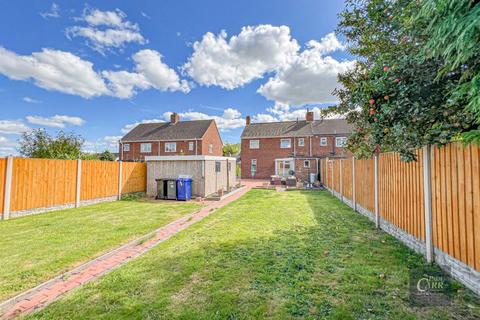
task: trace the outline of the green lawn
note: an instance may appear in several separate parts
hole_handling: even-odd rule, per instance
[[[472,293],[455,283],[449,293],[452,304],[448,306],[415,307],[410,301],[408,291],[409,268],[432,268],[424,263],[422,257],[414,253],[383,232],[377,231],[370,222],[325,192],[303,191],[279,192],[253,189],[245,196],[164,242],[146,254],[98,280],[78,289],[31,317],[41,319],[259,319],[267,318],[278,319],[300,318],[305,319],[400,319],[429,318],[433,319],[472,318],[480,316],[479,301]]]
[[[51,212],[4,221],[0,221],[0,302],[20,292],[33,287],[69,269],[139,236],[147,233],[180,217],[197,209],[199,205],[192,203],[168,202],[153,202],[137,200],[133,201],[120,201],[104,203],[73,209]]]

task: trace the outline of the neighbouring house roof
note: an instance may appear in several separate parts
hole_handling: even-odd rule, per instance
[[[167,122],[155,123],[147,123],[139,124],[128,133],[120,140],[121,142],[146,141],[180,140],[184,140],[201,139],[211,124],[215,120],[197,120],[193,121],[180,121],[176,123]]]
[[[265,123],[254,123],[246,126],[241,136],[243,138],[279,137],[296,137],[318,135],[347,134],[351,133],[353,131],[353,127],[344,119],[328,119],[322,120],[308,121],[304,120],[298,121],[289,121]]]

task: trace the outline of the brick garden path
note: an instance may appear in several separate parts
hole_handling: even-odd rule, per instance
[[[240,189],[221,200],[210,204],[197,211],[182,217],[165,226],[84,264],[46,282],[45,282],[34,288],[26,291],[0,304],[0,317],[3,319],[11,319],[18,316],[24,316],[32,312],[40,310],[63,295],[82,285],[98,278],[112,270],[136,258],[149,250],[158,244],[206,217],[211,213],[218,209],[239,198],[253,187],[261,185],[264,181],[253,180],[241,181],[246,186]]]

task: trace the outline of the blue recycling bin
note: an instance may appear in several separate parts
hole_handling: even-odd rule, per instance
[[[191,199],[192,189],[192,179],[190,178],[178,178],[177,181],[177,200],[186,201]]]

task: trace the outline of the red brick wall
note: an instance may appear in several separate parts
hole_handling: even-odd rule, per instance
[[[312,173],[318,174],[318,163],[316,158],[304,158],[302,159],[296,159],[295,162],[295,175],[299,181],[309,181],[309,175]],[[310,167],[305,168],[304,163],[307,159],[310,163]]]
[[[221,138],[216,125],[213,121],[205,133],[202,140],[201,153],[201,154],[205,155],[218,156],[222,156],[223,154],[223,146]],[[212,144],[213,146],[213,151],[211,154],[209,151],[209,145]]]
[[[143,161],[145,156],[155,156],[162,155],[160,156],[175,155],[195,155],[195,140],[187,140],[183,141],[170,141],[172,142],[176,142],[176,152],[165,152],[165,145],[166,141],[131,142],[129,143],[130,147],[130,151],[123,151],[123,159],[122,156],[122,151],[123,150],[119,149],[120,155],[120,159],[124,161]],[[151,153],[140,153],[140,147],[141,143],[152,143]],[[198,150],[198,154],[201,154],[201,141],[197,141]],[[188,151],[189,142],[193,142],[194,146],[192,151]],[[159,144],[160,146],[160,153],[159,150]]]
[[[295,140],[295,151],[297,157],[336,157],[341,157],[351,155],[343,148],[334,147],[334,136],[327,136],[327,146],[320,146],[320,136],[304,137],[304,147],[298,146],[299,137],[291,138],[292,144],[291,148],[287,149],[280,148],[280,138],[241,139],[241,172],[242,178],[248,179],[253,178],[251,175],[251,159],[257,159],[257,172],[254,178],[263,179],[269,179],[271,175],[275,175],[275,159],[293,157],[294,148],[293,143]],[[250,149],[249,144],[250,140],[260,140],[260,149]],[[296,162],[295,167],[296,171],[299,168]],[[311,156],[310,153],[310,142],[311,144]],[[302,167],[303,169],[303,162],[301,162]],[[302,175],[303,173],[298,173]]]

